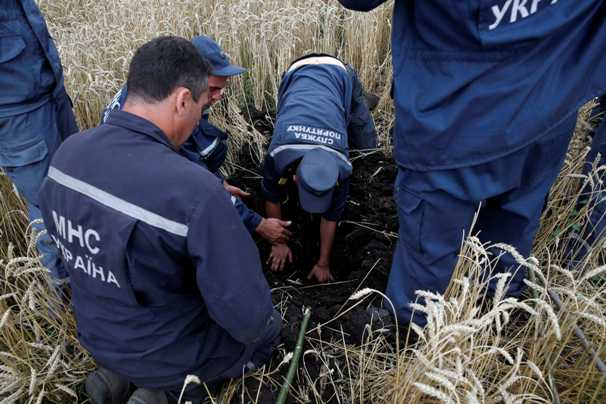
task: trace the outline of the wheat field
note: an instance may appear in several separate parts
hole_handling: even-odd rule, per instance
[[[531,258],[518,256],[519,267],[528,270],[528,294],[520,300],[503,296],[509,278],[499,274],[497,295],[487,298],[483,287],[501,252],[512,248],[504,245],[484,245],[473,235],[465,239],[453,281],[444,296],[420,291],[416,309],[427,313],[428,325],[423,329],[412,327],[406,335],[399,335],[395,346],[368,326],[361,346],[350,346],[338,340],[325,341],[319,332],[308,333],[306,356],[317,357],[322,366],[318,377],[311,377],[305,368],[299,369],[290,397],[296,402],[324,402],[328,387],[335,392],[330,402],[345,403],[522,403],[606,403],[606,375],[600,371],[585,344],[606,361],[606,272],[603,243],[598,243],[574,267],[567,264],[565,252],[575,248],[568,237],[571,229],[583,229],[593,206],[589,204],[579,209],[576,202],[582,192],[601,192],[603,168],[595,167],[590,175],[581,175],[590,131],[594,121],[591,104],[582,109],[563,171],[553,187]],[[104,107],[125,81],[129,60],[137,47],[157,35],[172,34],[188,38],[200,34],[213,35],[235,62],[249,68],[249,73],[231,81],[224,100],[213,112],[212,120],[231,132],[230,150],[237,151],[247,143],[258,162],[262,158],[264,138],[240,114],[246,104],[272,111],[281,75],[293,58],[310,51],[332,53],[354,65],[368,90],[382,96],[375,117],[385,152],[390,150],[388,130],[394,118],[389,92],[391,76],[390,50],[391,2],[371,13],[351,13],[331,0],[122,0],[42,0],[38,1],[62,56],[67,90],[72,96],[80,128],[96,127]],[[69,403],[83,400],[82,382],[95,363],[77,341],[74,320],[62,297],[52,293],[34,247],[36,234],[30,229],[22,202],[6,178],[1,177],[0,190],[0,403]],[[216,403],[258,402],[258,391],[240,389],[241,381],[235,380],[211,400]],[[279,386],[283,381],[278,370],[288,361],[288,352],[283,353],[286,360],[251,375],[265,385]],[[363,289],[351,297],[347,305],[357,305],[382,291]],[[582,329],[585,342],[576,330]]]

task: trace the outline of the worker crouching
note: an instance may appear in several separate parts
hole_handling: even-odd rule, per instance
[[[128,399],[130,383],[138,388],[129,399],[129,403],[165,403],[176,402],[186,377],[193,374],[203,383],[211,384],[235,377],[264,364],[276,344],[280,328],[280,317],[273,308],[270,291],[262,272],[258,251],[218,177],[180,155],[178,151],[198,123],[205,105],[209,102],[207,80],[210,66],[189,41],[175,37],[159,37],[142,46],[131,61],[127,82],[128,96],[122,111],[112,111],[106,123],[68,139],[57,151],[40,194],[42,211],[49,233],[60,249],[71,276],[72,300],[80,341],[101,368],[89,376],[86,385],[92,403],[124,403]],[[204,385],[189,385],[183,398],[195,402],[202,401],[206,391]]]
[[[265,159],[263,189],[266,200],[266,215],[271,218],[282,219],[282,205],[288,197],[289,185],[296,185],[300,208],[309,213],[321,215],[320,230],[320,247],[319,258],[307,277],[324,283],[333,279],[330,269],[330,257],[338,220],[342,215],[347,199],[352,165],[349,159],[349,149],[374,149],[377,145],[377,136],[373,120],[368,107],[363,89],[355,71],[335,57],[317,54],[311,54],[294,61],[283,75],[278,96],[278,111],[271,143]],[[272,245],[270,260],[272,270],[281,271],[287,262],[292,262],[292,251],[286,243],[277,242]]]

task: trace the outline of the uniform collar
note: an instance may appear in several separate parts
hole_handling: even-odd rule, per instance
[[[164,144],[174,150],[176,149],[169,140],[165,133],[158,127],[150,121],[136,115],[121,110],[119,111],[112,111],[105,123],[111,125],[122,127],[136,132],[144,134],[163,144]]]

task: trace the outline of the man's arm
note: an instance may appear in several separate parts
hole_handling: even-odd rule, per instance
[[[314,277],[320,282],[326,282],[333,279],[330,269],[330,260],[337,224],[341,217],[344,211],[349,191],[349,178],[341,181],[334,194],[332,204],[330,209],[322,215],[320,226],[320,256],[318,261],[309,274],[308,279]]]
[[[356,11],[369,11],[377,7],[385,2],[387,0],[339,0],[340,3],[346,8]]]
[[[265,159],[263,171],[262,190],[263,195],[266,201],[266,217],[271,218],[282,219],[282,214],[281,203],[286,199],[286,193],[284,187],[280,185],[281,176],[274,167],[273,160],[269,155]]]
[[[264,335],[268,327],[273,310],[270,290],[262,272],[260,259],[256,246],[244,227],[241,219],[233,207],[226,192],[218,188],[213,190],[211,196],[195,210],[190,221],[187,241],[189,252],[196,269],[197,285],[207,306],[210,317],[236,340],[245,344],[251,343]]]
[[[266,214],[268,218],[271,218],[282,219],[282,214],[281,203],[267,200],[266,203]]]
[[[256,212],[251,209],[239,198],[232,195],[231,200],[248,231],[252,234],[257,233],[262,237],[271,243],[284,243],[291,237],[291,232],[286,228],[292,223],[280,220],[280,218],[264,218]]]
[[[230,198],[232,203],[233,204],[247,229],[251,234],[255,233],[257,227],[261,222],[263,218],[257,213],[248,208],[244,202],[239,198],[231,194]]]
[[[315,278],[320,282],[325,282],[332,281],[333,277],[330,270],[330,259],[335,235],[337,226],[337,222],[328,220],[322,217],[320,225],[320,255],[318,260],[312,269],[308,276],[308,279]]]
[[[280,175],[274,168],[272,159],[268,156],[265,161],[264,170],[264,176],[262,184],[263,193],[266,200],[266,214],[269,219],[278,220],[282,220],[282,211],[281,204],[284,199],[285,195],[284,187],[280,187]],[[292,252],[285,241],[278,241],[272,243],[272,248],[268,262],[272,271],[283,271],[287,261],[292,263],[293,259]]]
[[[292,252],[285,241],[277,241],[272,243],[272,248],[268,262],[270,263],[270,270],[281,272],[284,268],[287,262],[292,263],[293,259]],[[277,202],[268,201],[266,203],[266,214],[270,220],[281,220],[282,214],[281,203]],[[286,222],[290,225],[292,222]]]

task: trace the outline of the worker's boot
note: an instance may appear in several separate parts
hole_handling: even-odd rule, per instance
[[[124,404],[128,398],[130,385],[128,381],[120,376],[104,368],[100,368],[88,375],[85,384],[85,388],[92,404]]]
[[[127,403],[128,404],[168,404],[169,402],[167,397],[165,393],[161,391],[156,390],[152,390],[140,388],[133,393]]]

